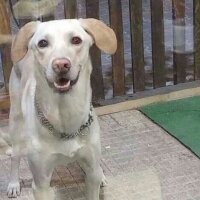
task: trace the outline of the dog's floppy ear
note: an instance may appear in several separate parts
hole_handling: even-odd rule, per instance
[[[105,24],[99,20],[93,18],[89,18],[87,19],[79,19],[81,26],[92,36],[97,47],[104,52],[110,54],[114,54],[117,48],[117,41],[116,36],[113,30]]]
[[[31,38],[35,32],[37,25],[41,22],[35,21],[37,22],[30,22],[23,26],[19,31],[15,37],[12,44],[11,52],[11,56],[13,63],[15,63],[21,60],[26,54],[28,50],[28,43]]]

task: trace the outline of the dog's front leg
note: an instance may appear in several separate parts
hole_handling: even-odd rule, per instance
[[[51,181],[48,180],[43,180],[43,181],[42,185],[41,183],[39,184],[37,183],[36,185],[35,180],[32,185],[32,186],[34,198],[36,200],[53,200],[55,199],[55,195],[53,189],[54,188],[51,188],[49,184],[46,184],[46,183]]]
[[[86,182],[87,192],[87,200],[99,200],[99,195],[100,185],[102,182],[102,178],[103,174],[102,169],[99,164],[95,166],[94,166],[91,168],[87,170],[85,168],[86,175],[85,184]]]
[[[80,155],[81,157],[79,161],[79,163],[85,172],[86,174],[85,182],[86,184],[86,190],[87,188],[86,194],[87,200],[99,200],[99,196],[100,186],[104,177],[103,171],[100,165],[100,155],[95,150],[95,148],[88,148],[86,149],[81,151]]]
[[[19,173],[20,157],[21,156],[12,156],[11,159],[11,169],[10,180],[7,190],[7,194],[9,198],[11,198],[16,197],[20,195],[20,190]]]
[[[32,182],[33,193],[35,200],[54,200],[55,198],[54,192],[53,188],[50,187],[50,183],[54,167],[52,163],[48,160],[45,158],[48,158],[48,155],[39,156],[36,154],[37,155],[32,155],[28,157],[29,164],[31,171],[33,175],[33,184]]]

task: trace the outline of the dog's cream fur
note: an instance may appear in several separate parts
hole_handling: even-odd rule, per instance
[[[19,32],[15,38],[12,48],[12,57],[14,64],[10,79],[11,108],[10,115],[10,132],[12,136],[13,150],[11,169],[11,177],[8,189],[8,197],[15,197],[20,194],[20,187],[18,171],[21,155],[26,155],[33,175],[33,192],[36,200],[54,200],[54,195],[53,191],[50,187],[50,180],[54,169],[56,165],[70,163],[68,162],[78,161],[86,173],[87,197],[88,200],[99,200],[99,189],[101,182],[105,180],[100,164],[101,149],[100,146],[99,125],[94,110],[92,113],[94,120],[90,127],[84,130],[86,135],[82,136],[78,136],[73,139],[67,140],[61,140],[50,134],[46,128],[42,126],[38,119],[35,109],[34,98],[36,94],[43,112],[46,117],[55,128],[61,132],[71,133],[77,131],[81,125],[87,122],[90,109],[91,97],[90,77],[92,69],[89,53],[90,46],[94,43],[103,51],[111,54],[115,52],[116,48],[116,39],[114,31],[98,20],[92,19],[81,19],[79,20],[62,20],[46,22],[42,23],[38,22],[33,22],[26,25]],[[67,75],[68,80],[74,80],[79,76],[77,83],[68,91],[65,93],[54,92],[54,88],[50,87],[48,83],[54,83],[56,75],[52,69],[52,64],[53,60],[58,58],[67,58],[71,64],[71,68]],[[50,44],[44,48],[38,48],[38,42],[42,39],[46,39]],[[74,35],[81,38],[82,42],[77,45],[71,44],[71,39]]]

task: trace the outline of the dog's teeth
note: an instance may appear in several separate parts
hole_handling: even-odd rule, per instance
[[[70,85],[70,80],[69,80],[66,85],[66,87],[69,87]]]
[[[69,81],[64,85],[60,85],[55,82],[54,81],[54,86],[59,89],[68,89],[70,85],[70,81]]]

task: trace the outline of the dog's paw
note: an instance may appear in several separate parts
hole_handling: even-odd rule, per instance
[[[103,176],[101,186],[102,187],[106,187],[108,184],[108,182],[104,174]]]
[[[20,195],[20,183],[18,182],[12,182],[10,183],[9,184],[7,190],[7,196],[10,198],[15,198]]]

